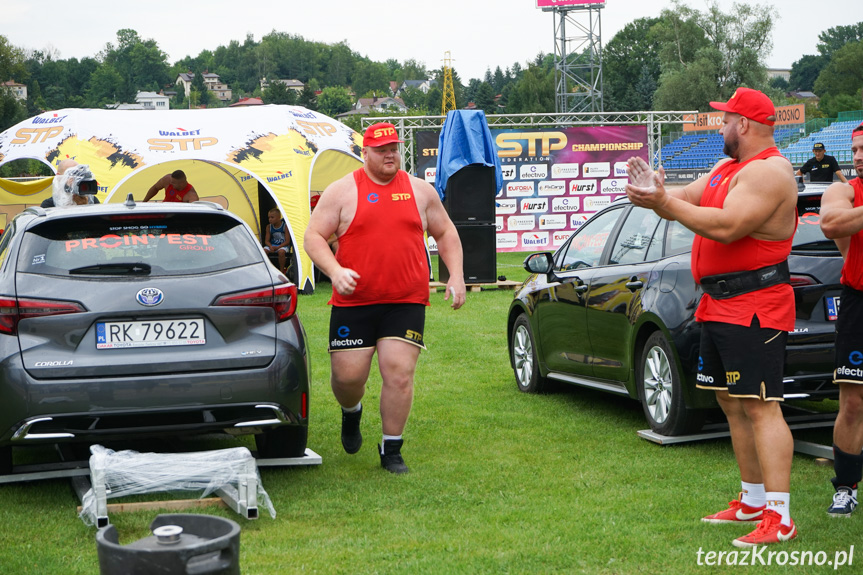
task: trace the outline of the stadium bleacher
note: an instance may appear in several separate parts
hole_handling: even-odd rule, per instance
[[[858,119],[848,121],[837,121],[826,127],[794,141],[802,130],[801,126],[794,126],[777,128],[774,134],[774,139],[783,155],[789,159],[795,167],[801,165],[811,157],[813,143],[820,142],[824,144],[828,154],[834,156],[839,163],[851,163],[850,138],[852,129],[861,123]],[[723,152],[723,137],[717,132],[685,133],[661,148],[661,163],[667,169],[707,169],[726,156]]]

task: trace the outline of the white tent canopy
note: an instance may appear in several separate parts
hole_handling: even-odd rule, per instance
[[[0,134],[0,165],[20,158],[44,161],[54,169],[65,158],[89,165],[99,184],[99,199],[103,202],[122,202],[130,192],[139,202],[156,179],[182,168],[202,199],[219,203],[243,218],[261,236],[267,213],[261,213],[261,206],[279,206],[289,226],[298,261],[298,285],[305,290],[313,287],[312,264],[303,251],[303,234],[310,216],[310,196],[361,165],[361,136],[336,120],[302,107],[269,105],[265,106],[196,110],[138,111],[69,109],[47,112],[23,121]],[[25,185],[0,179],[0,219],[9,219],[29,205],[36,205],[51,194],[50,178]]]

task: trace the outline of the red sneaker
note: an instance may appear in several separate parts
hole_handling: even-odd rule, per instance
[[[744,548],[779,543],[791,540],[797,536],[797,532],[796,527],[792,521],[790,526],[785,526],[781,524],[781,515],[773,510],[765,510],[763,514],[763,518],[756,529],[751,533],[747,535],[736,539],[732,542],[734,546]]]
[[[727,523],[756,522],[761,521],[765,506],[757,507],[752,507],[743,503],[738,499],[729,502],[729,508],[720,512],[702,518],[702,522],[713,523]]]

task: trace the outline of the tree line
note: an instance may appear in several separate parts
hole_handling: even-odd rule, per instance
[[[441,110],[443,69],[429,69],[415,60],[376,62],[353,51],[346,42],[331,44],[310,41],[298,35],[274,31],[255,42],[252,35],[171,63],[153,39],[142,39],[134,29],[118,30],[116,40],[92,57],[63,59],[52,49],[27,51],[13,46],[0,35],[0,82],[12,79],[28,87],[28,100],[21,104],[6,90],[0,89],[0,131],[42,111],[71,107],[99,108],[119,102],[134,102],[137,91],[178,90],[171,107],[224,106],[203,87],[203,72],[216,73],[233,91],[233,102],[242,97],[260,96],[266,103],[299,104],[332,116],[348,111],[359,97],[390,95],[390,82],[432,79],[433,87],[427,94],[411,87],[400,94],[412,115],[438,115]],[[792,65],[790,80],[768,79],[766,65],[778,13],[772,5],[734,4],[730,12],[723,12],[715,0],[709,1],[704,11],[690,8],[680,0],[675,0],[656,17],[632,20],[605,45],[602,54],[603,95],[605,111],[664,110],[708,110],[708,101],[727,99],[739,84],[763,90],[778,103],[794,103],[786,98],[787,90],[813,91],[821,98],[820,107],[806,113],[834,117],[839,111],[861,109],[863,78],[863,22],[831,28],[820,33],[817,54],[804,56]],[[554,55],[541,53],[529,60],[503,68],[487,69],[484,77],[463,82],[455,69],[452,77],[459,109],[471,102],[487,113],[546,113],[555,111]],[[275,81],[262,91],[261,79],[299,79],[306,87],[300,94]],[[182,89],[173,85],[179,73],[192,72],[196,75],[188,101]],[[359,117],[346,122],[357,130]],[[575,58],[591,58],[586,52]]]

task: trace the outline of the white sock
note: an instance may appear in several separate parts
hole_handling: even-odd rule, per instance
[[[764,507],[766,498],[764,483],[755,484],[741,481],[741,489],[742,493],[741,498],[741,502],[751,507]]]
[[[381,455],[383,455],[383,451],[385,442],[388,441],[402,440],[402,435],[398,435],[396,436],[383,434],[382,436],[381,449]]]
[[[360,410],[362,406],[361,402],[356,405],[356,406],[349,408],[342,407],[341,409],[346,413],[352,413],[356,412]]]
[[[778,513],[782,516],[782,525],[787,526],[791,526],[790,507],[790,494],[786,492],[766,492],[766,501],[767,509],[772,510]]]

